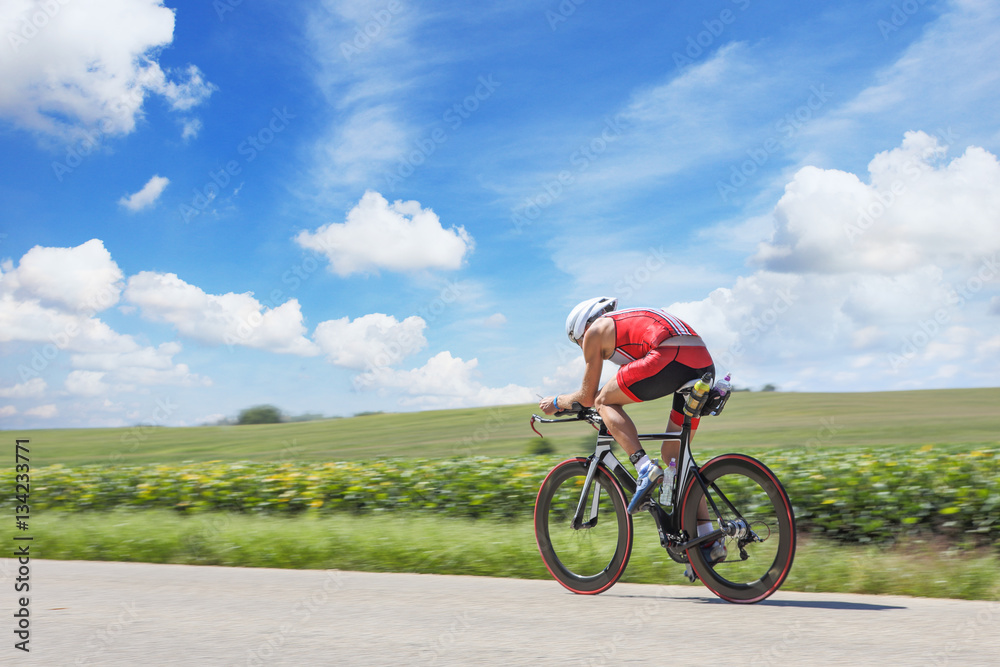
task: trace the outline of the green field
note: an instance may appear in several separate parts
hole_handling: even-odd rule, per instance
[[[162,510],[131,512],[71,513],[52,512],[40,515],[33,528],[39,558],[126,561],[210,565],[455,574],[551,580],[539,556],[530,520],[511,522],[476,521],[414,514],[351,515],[279,517],[224,513],[185,516]],[[891,548],[837,544],[805,537],[799,543],[793,568],[782,590],[791,591],[884,594],[990,600],[1000,600],[1000,556],[989,550],[965,550],[928,542],[910,541]],[[695,595],[710,595],[700,584],[688,584],[683,575],[684,566],[671,561],[660,546],[648,515],[637,518],[635,546],[623,582],[690,586]]]
[[[275,493],[287,500],[287,486],[299,477],[313,480],[311,462],[347,461],[336,465],[373,472],[388,464],[401,476],[456,466],[475,467],[480,459],[441,461],[483,454],[512,467],[536,438],[527,424],[535,405],[377,415],[273,425],[177,428],[149,427],[8,431],[7,439],[30,438],[33,491],[55,508],[32,513],[32,526],[41,557],[251,566],[329,568],[549,578],[538,556],[529,519],[472,521],[411,511],[271,515],[261,511],[185,513],[163,509],[86,511],[99,493],[152,494],[154,482],[179,464],[179,488],[200,491],[216,489],[209,483],[212,470],[243,461],[284,463],[249,475],[250,482],[285,485],[256,498],[258,506]],[[795,498],[808,504],[813,524],[824,519],[816,511],[847,512],[847,523],[874,520],[885,507],[858,502],[885,494],[886,482],[907,486],[896,495],[912,500],[914,488],[928,494],[931,520],[971,506],[973,522],[994,522],[996,474],[982,463],[1000,444],[1000,389],[838,394],[740,392],[733,396],[723,416],[703,420],[694,451],[707,450],[701,461],[720,451],[768,450],[778,471],[788,455],[800,463],[784,475],[802,485]],[[786,590],[885,593],[1000,600],[1000,560],[994,547],[971,548],[984,540],[917,532],[879,545],[839,544],[805,534]],[[644,526],[625,581],[681,584],[680,568],[667,560],[650,526]],[[581,423],[540,427],[560,455],[585,453],[593,447],[594,430]],[[641,433],[662,431],[670,404],[663,401],[629,407]],[[122,486],[119,477],[141,463],[156,469]],[[529,514],[536,485],[532,476],[531,488],[516,504]],[[393,483],[388,478],[357,482],[356,492]],[[470,483],[481,492],[476,476],[462,473],[448,484]],[[978,469],[978,482],[950,482]],[[296,497],[320,491],[312,481]],[[826,488],[846,473],[843,489]],[[530,457],[533,466],[558,459]],[[365,467],[363,460],[392,459]],[[72,482],[110,474],[107,480]],[[59,475],[71,481],[55,488]],[[85,511],[60,511],[63,505]]]
[[[297,461],[363,460],[378,457],[446,458],[473,455],[503,456],[522,455],[534,436],[527,423],[536,405],[488,408],[385,414],[307,422],[247,426],[151,427],[40,430],[7,432],[6,438],[31,438],[33,464],[165,463],[214,460]],[[694,449],[740,451],[779,446],[836,447],[899,445],[994,445],[1000,442],[1000,388],[868,393],[736,393],[722,416],[703,419]],[[539,427],[560,454],[577,454],[592,448],[594,431],[584,423]],[[641,432],[662,432],[669,409],[669,402],[662,400],[628,407]]]

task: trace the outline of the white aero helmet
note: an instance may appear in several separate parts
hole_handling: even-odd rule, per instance
[[[583,337],[587,325],[599,316],[605,313],[614,311],[617,305],[617,298],[607,297],[596,297],[579,303],[570,313],[566,321],[566,331],[570,340],[575,343]]]

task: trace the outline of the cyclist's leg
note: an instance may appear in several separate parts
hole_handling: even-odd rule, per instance
[[[630,457],[641,449],[636,427],[633,421],[625,412],[622,406],[638,402],[622,390],[618,384],[617,378],[612,378],[600,390],[594,404],[610,433]]]

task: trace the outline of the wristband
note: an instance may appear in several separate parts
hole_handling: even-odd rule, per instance
[[[560,409],[557,402],[558,397],[556,394],[553,399],[553,404],[557,411],[561,410]]]

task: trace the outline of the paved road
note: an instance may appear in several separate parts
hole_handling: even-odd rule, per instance
[[[619,584],[600,596],[575,596],[554,582],[467,577],[31,560],[30,655],[12,648],[15,561],[2,560],[0,570],[4,646],[0,649],[0,664],[23,665],[523,665],[809,665],[1000,665],[1000,603],[873,596],[781,592],[757,606],[731,605],[708,595],[704,587]]]

